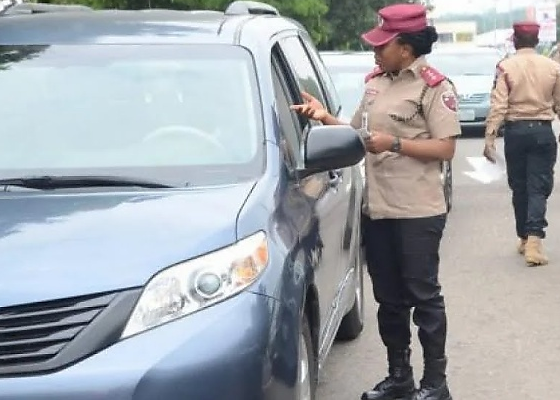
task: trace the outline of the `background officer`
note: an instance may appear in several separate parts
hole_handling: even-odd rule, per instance
[[[516,50],[515,54],[503,60],[497,65],[494,85],[491,96],[491,109],[486,120],[485,143],[484,154],[488,160],[495,163],[495,140],[499,126],[504,122],[504,147],[507,166],[508,183],[511,188],[517,235],[519,239],[518,250],[520,254],[524,254],[528,265],[543,265],[548,263],[541,241],[545,237],[547,200],[553,190],[553,170],[557,156],[557,144],[552,128],[552,121],[560,109],[560,65],[548,58],[537,53],[535,49],[538,43],[539,25],[533,22],[519,22],[514,24],[513,42]]]
[[[446,222],[446,208],[440,173],[440,162],[454,157],[455,137],[460,134],[456,95],[453,87],[445,77],[427,64],[424,55],[429,54],[438,36],[434,28],[427,25],[425,7],[415,4],[399,4],[380,9],[378,26],[362,36],[363,40],[373,47],[378,67],[368,76],[362,101],[350,125],[372,132],[366,142],[368,153],[366,157],[366,186],[364,204],[364,241],[369,273],[372,279],[375,298],[379,304],[378,315],[378,328],[388,353],[389,376],[361,397],[365,400],[386,399],[451,400],[446,378],[446,345],[447,322],[445,306],[438,277],[440,242]],[[412,308],[414,323],[419,327],[419,338],[423,348],[424,372],[419,388],[416,392],[410,361],[411,317]],[[340,124],[316,99],[304,93],[306,104],[293,106],[298,112],[327,124]]]

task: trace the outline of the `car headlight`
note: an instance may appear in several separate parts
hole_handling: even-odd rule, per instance
[[[258,232],[234,244],[203,256],[174,265],[156,274],[146,285],[130,317],[122,334],[121,338],[125,338],[151,328],[187,315],[209,306],[238,293],[254,282],[266,267],[268,263],[268,249],[266,235],[262,232]]]

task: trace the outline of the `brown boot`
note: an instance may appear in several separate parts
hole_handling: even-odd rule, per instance
[[[525,248],[525,259],[528,266],[533,266],[544,265],[548,264],[548,259],[545,254],[544,251],[541,238],[534,236],[529,236],[526,243]]]
[[[522,255],[525,253],[525,248],[527,241],[527,239],[522,239],[522,237],[519,241],[517,248],[518,253]]]

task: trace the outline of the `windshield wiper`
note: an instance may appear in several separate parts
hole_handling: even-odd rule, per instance
[[[95,176],[88,175],[84,176],[35,176],[14,178],[0,179],[0,186],[16,186],[28,188],[44,190],[66,188],[99,187],[131,187],[154,188],[172,188],[173,186],[151,181],[133,178],[114,176]]]

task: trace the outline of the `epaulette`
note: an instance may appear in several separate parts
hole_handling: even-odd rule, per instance
[[[365,80],[364,78],[364,83],[366,83],[370,80],[384,73],[384,71],[378,66],[376,66],[374,70],[366,75]]]
[[[438,71],[432,67],[428,66],[423,66],[420,71],[420,75],[429,87],[435,87],[445,80],[446,80],[446,77]]]
[[[503,74],[508,91],[508,92],[511,91],[512,85],[507,73],[506,72],[505,68],[501,65],[504,60],[504,58],[497,63],[496,68],[496,74],[494,78],[493,87],[494,88],[496,87],[497,83],[498,76],[499,74]],[[497,70],[498,71],[500,72],[498,74]]]

